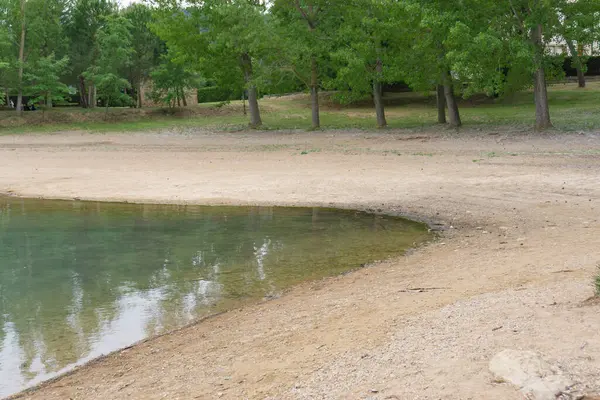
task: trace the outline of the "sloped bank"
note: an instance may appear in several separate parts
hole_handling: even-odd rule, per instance
[[[600,256],[600,241],[597,203],[600,199],[600,142],[597,134],[553,137],[496,135],[449,138],[434,132],[413,134],[349,133],[332,132],[315,134],[163,135],[105,135],[100,139],[82,136],[0,138],[0,191],[29,196],[185,203],[316,205],[369,208],[386,212],[427,216],[447,227],[439,241],[410,255],[339,277],[300,286],[282,298],[227,313],[182,330],[149,341],[82,368],[75,373],[19,397],[37,399],[82,398],[432,398],[522,398],[517,388],[495,381],[487,366],[490,358],[505,348],[526,348],[569,366],[568,373],[590,393],[600,386],[594,379],[598,367],[590,356],[599,352],[597,306],[579,307],[580,302],[591,295],[591,279]],[[302,148],[319,149],[302,155]]]

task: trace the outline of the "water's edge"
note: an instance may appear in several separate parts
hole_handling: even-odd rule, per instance
[[[66,371],[6,397],[2,400],[15,400],[41,389],[66,377],[73,375],[86,368],[91,368],[107,359],[112,358],[122,352],[163,337],[175,334],[210,320],[232,312],[237,312],[261,304],[267,304],[286,296],[292,291],[297,290],[305,285],[328,281],[346,275],[350,275],[362,269],[373,267],[383,261],[390,261],[412,255],[416,251],[425,247],[434,241],[438,240],[449,227],[436,216],[429,216],[398,209],[399,205],[381,205],[376,207],[372,205],[361,203],[340,203],[330,202],[326,203],[312,202],[257,202],[241,201],[230,199],[210,199],[203,201],[167,201],[147,199],[139,199],[134,201],[120,198],[55,197],[39,196],[21,196],[14,193],[0,193],[0,200],[4,198],[28,200],[41,200],[91,202],[112,204],[149,205],[180,206],[225,207],[271,207],[275,209],[280,208],[318,208],[322,210],[356,212],[400,218],[424,225],[433,234],[431,238],[420,243],[415,247],[409,247],[401,253],[386,259],[363,264],[359,267],[347,270],[344,272],[317,279],[309,279],[282,290],[280,296],[254,301],[248,301],[242,305],[201,317],[182,326],[159,334],[153,335],[126,346],[97,357],[74,364]]]

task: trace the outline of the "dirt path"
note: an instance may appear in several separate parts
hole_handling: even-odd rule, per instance
[[[0,137],[0,192],[26,196],[181,203],[315,205],[352,207],[419,216],[445,229],[439,241],[410,255],[344,276],[302,285],[279,299],[233,311],[141,344],[88,365],[21,397],[31,399],[250,399],[343,398],[396,399],[477,398],[517,399],[521,397],[513,387],[495,382],[486,367],[490,358],[503,348],[531,349],[560,364],[586,392],[600,391],[600,306],[580,306],[592,293],[591,280],[600,259],[600,134],[546,136],[464,133],[460,138],[432,133],[268,133],[218,134],[186,132],[162,134],[17,136]],[[409,288],[438,288],[418,292]]]

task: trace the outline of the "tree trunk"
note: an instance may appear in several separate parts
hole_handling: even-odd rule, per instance
[[[549,110],[547,89],[546,85],[545,72],[543,67],[539,67],[535,72],[534,83],[534,94],[536,109],[536,120],[535,129],[541,131],[551,127],[552,125]]]
[[[259,109],[258,100],[258,91],[256,86],[252,85],[248,87],[248,108],[250,113],[250,117],[251,121],[250,126],[254,128],[261,126],[262,122]]]
[[[549,128],[552,126],[551,122],[548,102],[548,98],[545,74],[542,60],[543,54],[543,42],[542,44],[543,26],[539,24],[532,29],[531,35],[532,41],[534,45],[536,70],[534,74],[534,97],[536,109],[536,118],[535,129],[541,131]]]
[[[110,101],[110,97],[108,97],[106,98],[105,111],[105,120],[107,120],[108,116],[109,107]]]
[[[580,88],[585,88],[586,86],[586,80],[585,75],[582,68],[577,68],[578,86]]]
[[[318,83],[318,72],[316,59],[312,56],[311,63],[311,80],[310,84],[311,96],[312,122],[312,129],[316,130],[320,128],[319,98],[318,97],[319,90]]]
[[[580,56],[572,40],[568,39],[564,39],[567,45],[571,54],[572,59],[572,63],[575,67],[577,72],[578,83],[578,87],[585,88],[586,82],[584,70],[584,66]]]
[[[25,37],[26,33],[25,16],[25,0],[20,0],[21,31],[19,49],[19,53],[18,82],[18,88],[16,111],[21,115],[23,111],[23,79],[24,57]]]
[[[52,108],[53,106],[52,97],[51,93],[47,93],[46,98],[46,108]]]
[[[438,123],[441,124],[446,124],[446,102],[445,97],[444,86],[442,85],[437,85],[436,90],[436,99],[438,114]]]
[[[449,125],[456,128],[460,127],[462,124],[459,111],[458,106],[454,92],[452,78],[449,71],[443,72],[444,92],[445,101],[448,108],[448,113]]]
[[[377,123],[377,128],[383,128],[387,127],[387,123],[385,115],[385,111],[383,102],[382,89],[382,83],[376,79],[373,83],[373,96],[375,108]]]
[[[180,90],[176,89],[176,95],[177,103],[177,107],[181,107],[181,100],[180,96],[179,91]]]
[[[246,99],[245,90],[242,90],[242,94],[243,110],[243,115],[245,116],[247,115],[246,106]]]
[[[96,87],[94,83],[90,82],[88,86],[88,97],[87,101],[89,109],[90,108],[95,108],[97,105],[97,91]]]
[[[81,74],[79,77],[79,84],[80,100],[80,104],[82,108],[88,108],[87,97],[87,95],[85,81],[84,77]]]
[[[253,76],[253,70],[252,61],[250,55],[246,53],[241,55],[241,63],[247,90],[248,103],[248,107],[250,114],[250,128],[256,128],[262,125],[262,120],[260,115],[260,111],[258,103],[258,91],[256,85],[252,82]]]
[[[184,89],[182,88],[181,87],[180,91],[182,99],[183,105],[185,107],[187,107],[187,101]]]
[[[384,105],[383,100],[383,87],[382,83],[380,79],[382,72],[382,61],[377,59],[376,68],[377,76],[373,82],[373,97],[376,115],[377,123],[377,128],[383,128],[387,127],[387,121],[386,121]]]
[[[138,85],[137,96],[137,108],[142,108],[143,106],[143,99],[142,90],[142,86],[141,81]]]

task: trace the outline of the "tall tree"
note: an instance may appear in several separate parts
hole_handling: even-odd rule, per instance
[[[121,103],[127,104],[130,100],[129,96],[125,94],[125,90],[131,87],[130,83],[120,75],[120,71],[129,65],[133,51],[131,41],[130,24],[128,20],[122,16],[116,15],[112,15],[105,18],[105,23],[103,27],[98,30],[97,35],[96,51],[98,55],[96,65],[90,66],[83,76],[97,88],[99,97],[104,103],[107,113],[110,103],[118,100]]]
[[[17,76],[17,97],[16,110],[20,115],[23,111],[23,75],[25,59],[25,48],[26,26],[26,0],[19,0],[19,19],[20,25],[19,44],[18,48],[19,50],[17,64],[18,71]]]
[[[150,77],[150,72],[159,62],[164,47],[157,35],[152,32],[149,27],[153,20],[152,15],[152,11],[147,5],[139,3],[135,3],[124,9],[122,15],[129,20],[130,24],[131,41],[133,48],[132,60],[127,69],[127,73],[128,79],[134,90],[136,97],[136,105],[139,109],[143,104],[142,94],[142,86]]]
[[[500,1],[484,0],[474,2],[471,8],[473,17],[464,20],[451,31],[446,42],[451,46],[450,57],[454,71],[459,75],[468,78],[469,84],[468,92],[484,91],[489,94],[499,94],[533,87],[536,114],[535,119],[535,129],[540,131],[552,127],[549,107],[547,85],[548,76],[559,76],[563,73],[561,66],[557,65],[555,56],[550,58],[546,47],[549,41],[561,36],[568,15],[561,10],[561,0],[506,0]],[[474,25],[471,20],[479,21]]]
[[[26,43],[27,55],[27,62],[24,73],[25,81],[25,90],[28,96],[42,102],[48,107],[52,107],[53,100],[63,100],[68,91],[61,79],[68,68],[67,45],[64,35],[63,21],[66,11],[66,0],[27,0],[29,10],[27,20],[27,39]],[[44,92],[44,98],[39,97]]]
[[[567,46],[570,54],[573,67],[577,70],[578,86],[583,89],[586,85],[586,81],[585,77],[587,57],[585,53],[585,48],[600,40],[599,27],[600,29],[600,1],[596,0],[580,0],[576,1],[562,0],[556,0],[556,8],[558,33]]]
[[[176,54],[168,53],[161,57],[161,63],[149,73],[152,80],[152,88],[151,97],[155,103],[162,103],[171,108],[182,105],[187,106],[186,91],[199,86],[199,80],[198,76],[192,69],[188,68],[184,64],[183,59],[178,58]]]
[[[452,73],[452,63],[448,56],[450,51],[447,41],[450,32],[465,16],[467,9],[463,3],[455,0],[450,1],[438,0],[406,0],[405,24],[408,38],[412,43],[412,50],[404,53],[403,76],[407,83],[415,90],[430,91],[434,88],[437,88],[438,104],[438,122],[445,121],[446,117],[444,106],[448,108],[448,125],[458,129],[462,124],[456,94],[456,83],[460,81],[458,76]]]
[[[214,61],[204,66],[204,70],[214,77],[220,76],[214,73],[216,68],[223,70],[223,68],[232,67],[241,74],[247,94],[250,117],[250,127],[256,127],[263,125],[258,102],[258,85],[260,81],[260,74],[257,67],[257,63],[263,61],[267,57],[273,38],[271,27],[267,22],[265,5],[258,1],[246,0],[230,0],[226,1],[214,0],[203,1],[202,12],[205,16],[206,30],[209,45],[207,49]]]
[[[161,39],[165,40],[170,48],[175,48],[178,54],[187,59],[189,63],[195,63],[203,75],[223,87],[243,87],[247,90],[250,115],[250,127],[259,127],[262,123],[258,101],[258,86],[263,82],[260,63],[264,63],[269,56],[269,50],[275,37],[267,20],[266,7],[261,1],[247,0],[208,0],[202,1],[196,0],[191,2],[185,7],[179,3],[159,2],[157,13],[157,22],[154,27]],[[192,36],[196,40],[189,40]]]
[[[275,0],[272,10],[277,19],[280,29],[280,36],[286,39],[283,51],[281,53],[284,60],[299,79],[310,89],[311,101],[312,129],[320,129],[319,91],[331,47],[330,34],[337,29],[337,25],[342,22],[339,13],[342,0]]]
[[[71,83],[77,86],[80,96],[80,105],[85,108],[90,107],[94,107],[96,103],[95,98],[96,89],[84,78],[84,72],[96,64],[98,57],[97,33],[104,25],[107,16],[115,14],[117,10],[117,5],[114,0],[74,0],[74,3],[69,10],[66,23],[65,29],[70,42],[71,78]]]
[[[4,21],[4,23],[0,25],[0,90],[2,91],[2,95],[0,95],[0,104],[9,104],[9,86],[13,83],[12,68],[14,59],[13,50],[13,38],[11,34],[11,28],[9,20],[9,10],[5,1],[0,2],[0,3],[0,21]]]
[[[340,25],[335,35],[336,41],[336,48],[331,52],[336,73],[333,79],[329,80],[328,85],[335,89],[341,90],[343,101],[348,102],[362,99],[366,95],[370,94],[374,102],[377,124],[380,129],[387,126],[383,96],[383,83],[397,81],[401,76],[398,66],[402,61],[402,53],[409,50],[404,41],[405,35],[403,29],[404,9],[403,4],[393,1],[354,0],[346,3],[340,11],[344,23]]]

